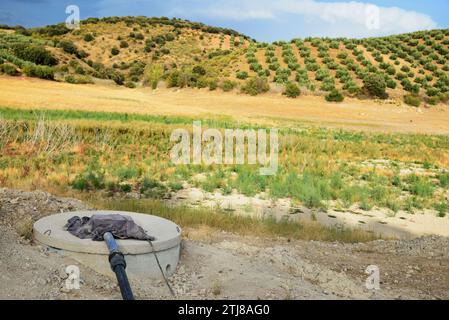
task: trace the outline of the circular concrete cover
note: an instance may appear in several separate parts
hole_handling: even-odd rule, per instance
[[[166,219],[150,215],[130,212],[108,211],[77,211],[57,214],[45,217],[41,219],[34,224],[34,235],[36,240],[48,246],[69,251],[85,253],[100,254],[109,254],[105,241],[93,241],[90,239],[81,239],[74,236],[63,228],[69,219],[75,216],[84,217],[89,217],[95,214],[119,214],[129,216],[150,235],[156,238],[153,244],[155,251],[161,251],[169,249],[179,245],[181,241],[181,228],[174,223]],[[117,240],[120,250],[125,254],[143,254],[152,252],[151,246],[147,241],[131,240]]]

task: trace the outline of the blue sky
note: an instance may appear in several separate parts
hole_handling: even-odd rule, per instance
[[[69,5],[79,5],[81,18],[94,17],[134,15],[179,17],[212,25],[231,28],[246,34],[260,41],[288,40],[298,37],[316,36],[343,37],[356,37],[377,36],[438,28],[449,28],[449,0],[398,0],[394,1],[378,0],[355,1],[305,0],[146,0],[129,1],[124,0],[2,0],[0,4],[0,22],[12,25],[20,24],[29,27],[46,25],[66,21],[65,7]]]

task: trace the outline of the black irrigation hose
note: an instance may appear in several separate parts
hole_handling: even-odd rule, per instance
[[[123,254],[119,251],[118,246],[112,234],[108,232],[103,235],[103,237],[108,247],[110,253],[109,257],[109,261],[112,269],[116,275],[117,279],[119,285],[123,300],[134,300],[134,298],[125,269],[126,269],[126,262]]]
[[[128,280],[126,272],[124,267],[120,265],[117,265],[114,271],[116,275],[119,285],[123,300],[134,300],[134,298],[133,293]]]

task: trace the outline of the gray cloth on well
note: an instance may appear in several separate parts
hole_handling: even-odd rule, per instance
[[[77,216],[70,218],[64,228],[73,235],[82,239],[91,239],[95,241],[103,241],[103,236],[106,232],[110,232],[115,238],[124,239],[149,240],[155,240],[155,238],[148,235],[144,229],[136,224],[131,217],[125,215],[115,214],[109,214],[105,215],[101,214],[95,214],[90,217],[85,217],[81,218]]]

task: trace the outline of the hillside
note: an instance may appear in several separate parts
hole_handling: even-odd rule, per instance
[[[133,88],[142,86],[193,87],[227,91],[238,90],[253,96],[269,91],[282,92],[292,99],[300,94],[325,96],[328,101],[341,101],[344,97],[405,99],[406,103],[417,106],[424,102],[430,105],[449,102],[449,30],[434,30],[380,38],[360,39],[339,39],[317,38],[295,39],[290,42],[260,43],[233,30],[214,27],[179,19],[133,17],[91,18],[83,21],[81,30],[69,31],[63,24],[32,29],[4,27],[0,32],[0,71],[10,75],[25,75],[74,83],[92,83],[107,80]]]

